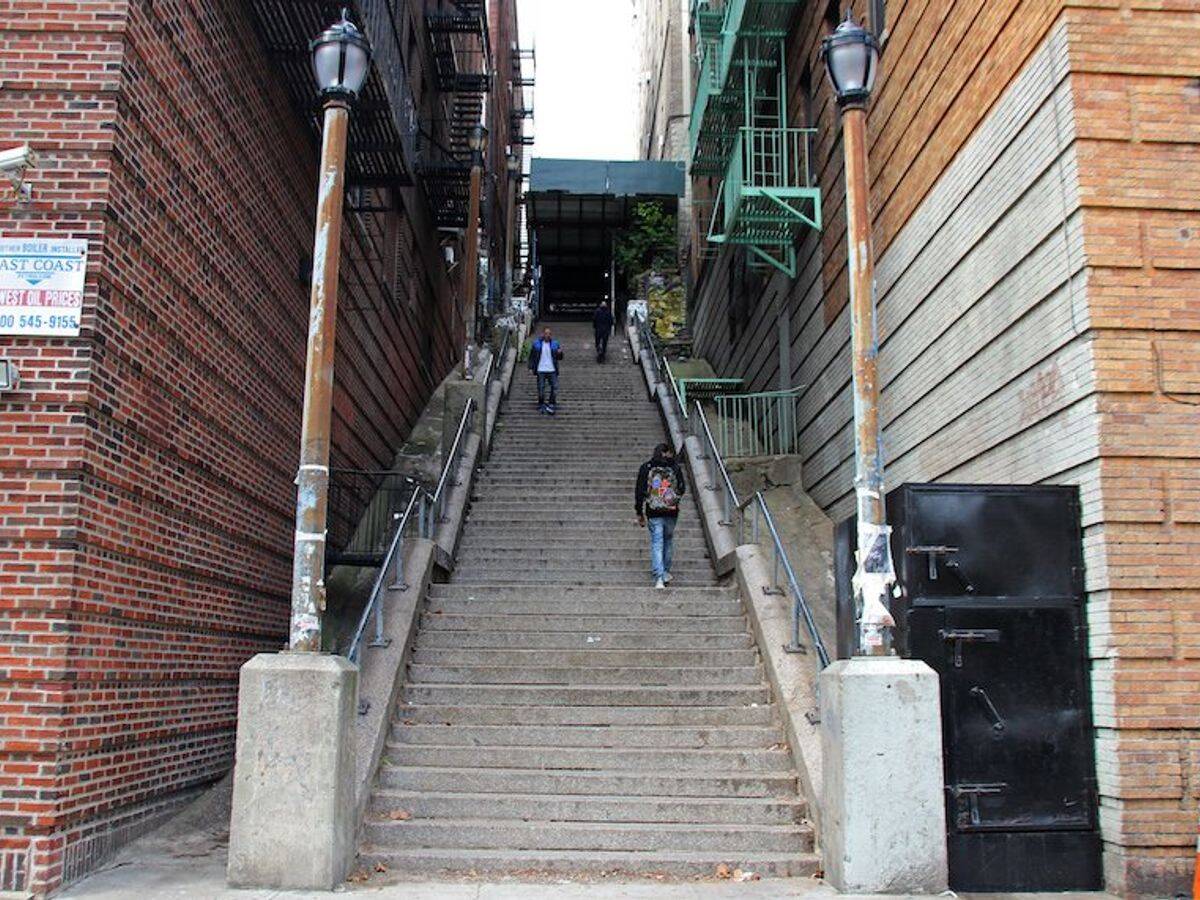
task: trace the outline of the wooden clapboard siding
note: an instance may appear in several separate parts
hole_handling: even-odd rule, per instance
[[[1166,897],[1187,888],[1195,839],[1200,761],[1200,365],[1200,10],[1195,3],[1011,0],[909,1],[888,3],[890,33],[868,122],[887,484],[913,480],[1043,482],[1079,485],[1082,507],[1102,829],[1110,891]],[[814,169],[823,190],[825,230],[801,241],[798,278],[774,277],[750,303],[736,337],[730,334],[729,251],[708,264],[696,306],[696,345],[721,374],[743,376],[754,389],[778,383],[778,306],[781,297],[790,337],[790,383],[799,387],[805,486],[836,519],[851,512],[853,453],[843,176],[838,116],[823,77],[813,77]],[[825,4],[808,4],[798,16],[786,48],[790,76],[821,71],[817,53]],[[789,109],[797,123],[806,104],[793,94]]]

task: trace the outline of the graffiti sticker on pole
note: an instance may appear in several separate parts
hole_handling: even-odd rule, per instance
[[[87,258],[87,241],[73,239],[53,240],[30,238],[0,238],[0,334],[30,336],[75,336],[79,334]]]

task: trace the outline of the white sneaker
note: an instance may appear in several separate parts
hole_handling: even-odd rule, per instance
[[[665,589],[665,584],[663,579],[658,579],[654,586],[656,590],[661,590]]]
[[[673,577],[671,573],[667,572],[662,579],[665,584],[669,584],[673,581]]]

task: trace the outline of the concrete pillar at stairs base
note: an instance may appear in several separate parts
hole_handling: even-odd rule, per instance
[[[281,889],[330,890],[344,880],[355,853],[355,769],[353,731],[356,717],[357,668],[342,657],[312,653],[259,654],[243,665],[240,675],[236,755],[227,875],[230,886]]]
[[[882,657],[840,660],[823,671],[819,679],[824,789],[822,793],[822,848],[826,878],[838,891],[855,893],[936,894],[948,888],[939,685],[937,674],[921,661]]]

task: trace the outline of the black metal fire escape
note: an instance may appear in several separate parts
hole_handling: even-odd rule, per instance
[[[390,188],[413,185],[416,156],[417,117],[406,64],[395,25],[401,10],[398,0],[339,0],[333,3],[320,0],[248,0],[250,19],[266,50],[280,72],[295,109],[310,123],[314,139],[320,141],[321,108],[311,69],[310,41],[338,18],[346,6],[372,46],[372,69],[350,121],[347,164],[348,198],[366,192],[390,197]]]
[[[419,170],[437,227],[462,229],[467,223],[471,157],[468,140],[471,129],[482,122],[486,95],[493,87],[493,70],[485,0],[455,0],[446,9],[426,15],[426,25],[431,42],[436,86],[446,99],[443,108],[444,121],[427,123],[421,129]]]

